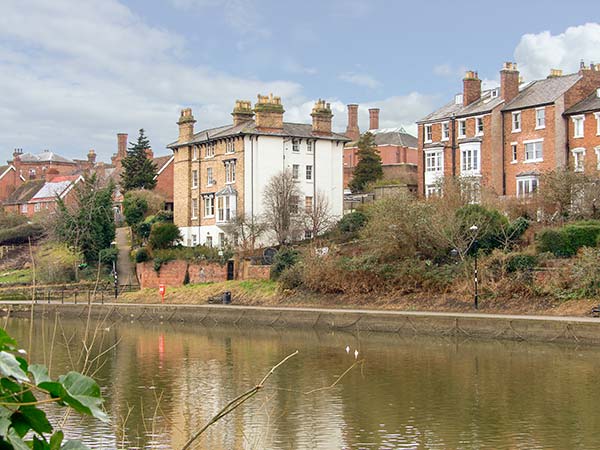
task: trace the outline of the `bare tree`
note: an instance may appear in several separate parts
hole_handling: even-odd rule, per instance
[[[316,195],[311,204],[306,204],[303,219],[306,230],[310,230],[313,238],[326,231],[333,223],[333,217],[331,214],[331,210],[328,198],[323,193],[319,191]]]
[[[283,244],[292,240],[296,237],[302,225],[299,208],[300,191],[293,176],[291,171],[287,170],[279,173],[271,178],[265,189],[263,200],[264,208],[264,221],[268,230],[273,231],[279,244]]]
[[[256,249],[257,243],[262,235],[267,231],[267,224],[255,216],[247,216],[243,213],[239,213],[232,221],[222,228],[223,228],[231,243],[241,251],[244,252],[251,252]]]

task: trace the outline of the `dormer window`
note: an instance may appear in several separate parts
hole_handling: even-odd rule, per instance
[[[491,90],[490,95],[492,99],[497,98],[499,95],[499,88],[496,88]]]
[[[457,94],[455,97],[455,104],[458,105],[462,105],[463,103],[463,94]]]

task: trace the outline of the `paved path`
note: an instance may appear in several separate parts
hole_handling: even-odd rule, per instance
[[[116,228],[116,241],[118,250],[117,269],[119,281],[119,285],[125,285],[138,284],[134,268],[130,258],[130,234],[131,232],[129,227]]]

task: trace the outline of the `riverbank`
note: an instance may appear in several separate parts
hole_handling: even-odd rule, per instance
[[[383,295],[348,295],[330,294],[324,295],[301,291],[281,291],[277,282],[271,281],[230,281],[226,282],[191,285],[175,288],[167,287],[165,303],[178,305],[187,304],[199,305],[207,303],[208,299],[229,290],[232,294],[233,304],[253,306],[283,306],[337,308],[341,309],[358,308],[411,311],[466,312],[473,312],[473,298],[456,295],[452,293],[434,295],[430,294],[406,295],[393,291]],[[577,300],[563,301],[544,298],[536,299],[526,299],[517,296],[510,298],[487,298],[481,295],[479,305],[481,312],[527,315],[575,316],[589,316],[592,308],[598,304],[597,300]],[[160,301],[157,289],[144,289],[138,291],[123,293],[119,298],[120,303],[151,304]]]
[[[600,319],[588,317],[579,317],[469,313],[316,308],[213,305],[137,304],[111,303],[84,305],[52,303],[38,303],[33,306],[35,316],[57,316],[85,320],[89,317],[101,321],[103,327],[116,322],[194,323],[204,326],[233,325],[240,327],[310,328],[355,333],[392,333],[404,335],[456,336],[464,338],[521,340],[535,342],[555,342],[600,345]],[[28,302],[3,303],[2,315],[13,317],[30,317],[32,304]]]

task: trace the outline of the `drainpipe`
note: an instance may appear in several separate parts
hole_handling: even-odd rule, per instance
[[[452,128],[451,133],[452,131],[451,151],[452,171],[452,173],[453,179],[456,175],[456,171],[455,167],[456,163],[456,157],[455,153],[456,147],[456,134],[455,130],[456,126],[456,121],[455,114],[452,114],[451,119]]]
[[[506,159],[505,150],[505,126],[504,113],[500,110],[501,120],[501,135],[502,157],[502,195],[505,196],[506,194],[506,168],[505,163]]]

